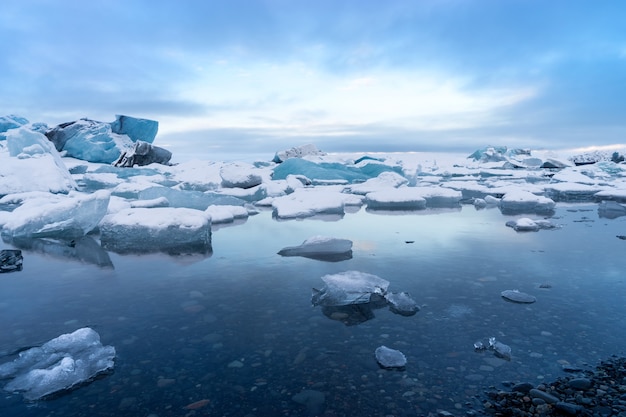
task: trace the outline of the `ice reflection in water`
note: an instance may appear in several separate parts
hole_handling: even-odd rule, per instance
[[[2,416],[88,415],[97,409],[99,415],[186,415],[193,404],[196,413],[232,416],[306,415],[322,406],[308,407],[292,399],[306,390],[324,400],[323,409],[331,415],[417,415],[441,409],[460,414],[479,405],[474,395],[502,381],[548,381],[562,375],[563,363],[582,367],[624,350],[626,343],[622,321],[626,308],[622,260],[624,241],[616,238],[624,228],[624,218],[598,218],[596,206],[558,208],[554,220],[563,228],[522,234],[504,226],[510,218],[495,210],[477,210],[466,206],[461,210],[389,216],[362,211],[346,215],[341,221],[274,221],[266,211],[241,225],[213,232],[213,257],[188,261],[162,254],[128,255],[108,254],[114,268],[102,268],[76,257],[62,258],[49,252],[24,248],[24,270],[0,276],[0,354],[6,355],[21,347],[32,346],[86,325],[94,328],[106,344],[114,346],[118,354],[114,374],[44,404],[25,405],[20,396],[0,396]],[[384,308],[376,310],[374,318],[349,327],[311,307],[311,288],[319,286],[321,276],[350,270],[368,272],[389,281],[392,288],[408,292],[424,308],[412,317],[401,317]],[[347,237],[354,242],[352,259],[329,263],[298,257],[285,258],[275,254],[282,248],[316,235]],[[405,371],[381,371],[373,354],[381,344],[402,351],[408,359]],[[492,336],[512,347],[511,361],[473,351],[476,340]],[[538,302],[528,305],[508,303],[499,294],[511,287],[535,295]]]

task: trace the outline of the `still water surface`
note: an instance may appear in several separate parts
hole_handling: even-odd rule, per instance
[[[6,354],[26,346],[33,346],[86,325],[95,328],[104,343],[117,349],[115,372],[58,398],[26,404],[19,395],[0,394],[1,416],[284,416],[414,416],[444,410],[463,416],[468,410],[480,410],[484,388],[507,381],[540,383],[563,375],[562,365],[588,367],[611,355],[626,351],[626,287],[624,276],[626,241],[615,238],[626,233],[626,219],[599,219],[596,205],[572,205],[559,207],[551,220],[561,228],[521,234],[504,225],[508,219],[495,209],[477,211],[469,205],[457,210],[425,211],[409,214],[374,213],[363,210],[338,219],[276,221],[265,211],[241,224],[212,231],[213,254],[179,258],[160,253],[140,256],[109,254],[113,269],[25,250],[23,271],[0,275],[0,362],[14,359]],[[423,308],[413,317],[403,317],[378,308],[373,319],[352,327],[327,317],[310,303],[311,287],[322,287],[321,276],[355,269],[390,280],[389,291],[408,291]],[[354,243],[353,258],[342,262],[325,262],[299,257],[283,258],[276,254],[283,247],[296,245],[315,234],[351,239]],[[404,371],[380,370],[373,352],[380,344],[403,351],[409,361]],[[511,361],[472,349],[475,341],[493,336],[513,349]],[[505,289],[518,289],[538,297],[536,303],[527,305],[507,303],[499,295]],[[324,403],[306,407],[291,398],[304,390],[320,391],[325,397]],[[199,400],[209,400],[193,411],[185,407]]]

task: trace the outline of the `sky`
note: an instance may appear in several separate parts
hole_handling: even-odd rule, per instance
[[[51,126],[85,117],[102,121],[113,121],[117,113],[160,121],[156,144],[181,153],[272,152],[312,142],[325,152],[382,151],[469,151],[489,145],[543,149],[561,149],[626,143],[626,2],[619,0],[252,0],[3,0],[0,4],[0,38],[4,47],[0,63],[0,115],[16,114]]]

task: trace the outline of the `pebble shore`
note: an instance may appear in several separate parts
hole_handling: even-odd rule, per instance
[[[576,416],[605,417],[609,416],[626,417],[626,358],[614,356],[602,362],[593,370],[585,370],[572,368],[564,369],[570,374],[551,383],[543,383],[536,386],[528,382],[514,383],[505,383],[506,389],[500,390],[493,387],[486,392],[487,400],[483,403],[485,415],[492,416]]]

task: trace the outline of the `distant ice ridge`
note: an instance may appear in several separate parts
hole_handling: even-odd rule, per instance
[[[18,358],[13,361],[0,365],[0,379],[10,379],[3,389],[9,392],[21,392],[27,400],[37,400],[58,392],[72,389],[91,380],[100,374],[113,369],[116,352],[113,346],[103,346],[97,332],[90,328],[81,328],[72,333],[62,335],[47,342],[40,347],[36,347],[20,352]]]
[[[124,168],[70,157],[66,148],[60,154],[42,132],[49,133],[62,148],[80,135],[102,152],[108,151],[111,144],[109,133],[127,138],[131,146],[152,141],[157,129],[157,123],[121,115],[112,124],[85,120],[68,123],[49,130],[44,123],[31,123],[19,116],[0,117],[0,199],[0,217],[1,235],[9,238],[16,233],[18,216],[26,223],[36,220],[23,214],[34,197],[16,198],[18,194],[41,192],[42,205],[63,202],[75,204],[100,191],[111,193],[106,213],[112,215],[127,209],[187,208],[197,210],[210,217],[213,225],[233,222],[265,208],[271,209],[276,220],[312,218],[338,220],[364,207],[368,210],[395,211],[453,209],[470,204],[477,209],[499,209],[503,214],[551,216],[557,203],[585,202],[602,203],[598,209],[601,217],[621,216],[626,198],[626,165],[621,160],[621,150],[617,156],[587,164],[597,158],[593,155],[580,165],[573,164],[568,152],[532,151],[493,146],[480,149],[471,156],[445,153],[365,154],[325,154],[313,146],[298,147],[280,154],[280,163],[270,161],[244,162],[188,161],[173,165],[155,164],[139,167],[134,164],[145,156],[141,152],[125,156]],[[100,224],[77,227],[70,222],[63,221],[59,212],[51,216],[44,216],[49,224],[30,224],[30,236],[49,234],[52,238],[62,240],[66,236],[98,232]],[[524,221],[511,226],[518,230],[544,226],[534,219],[534,225]],[[88,215],[89,211],[86,205],[75,207],[74,213]],[[99,131],[106,132],[107,139],[97,140]],[[107,248],[124,247],[111,244]],[[158,215],[158,211],[147,212]]]

